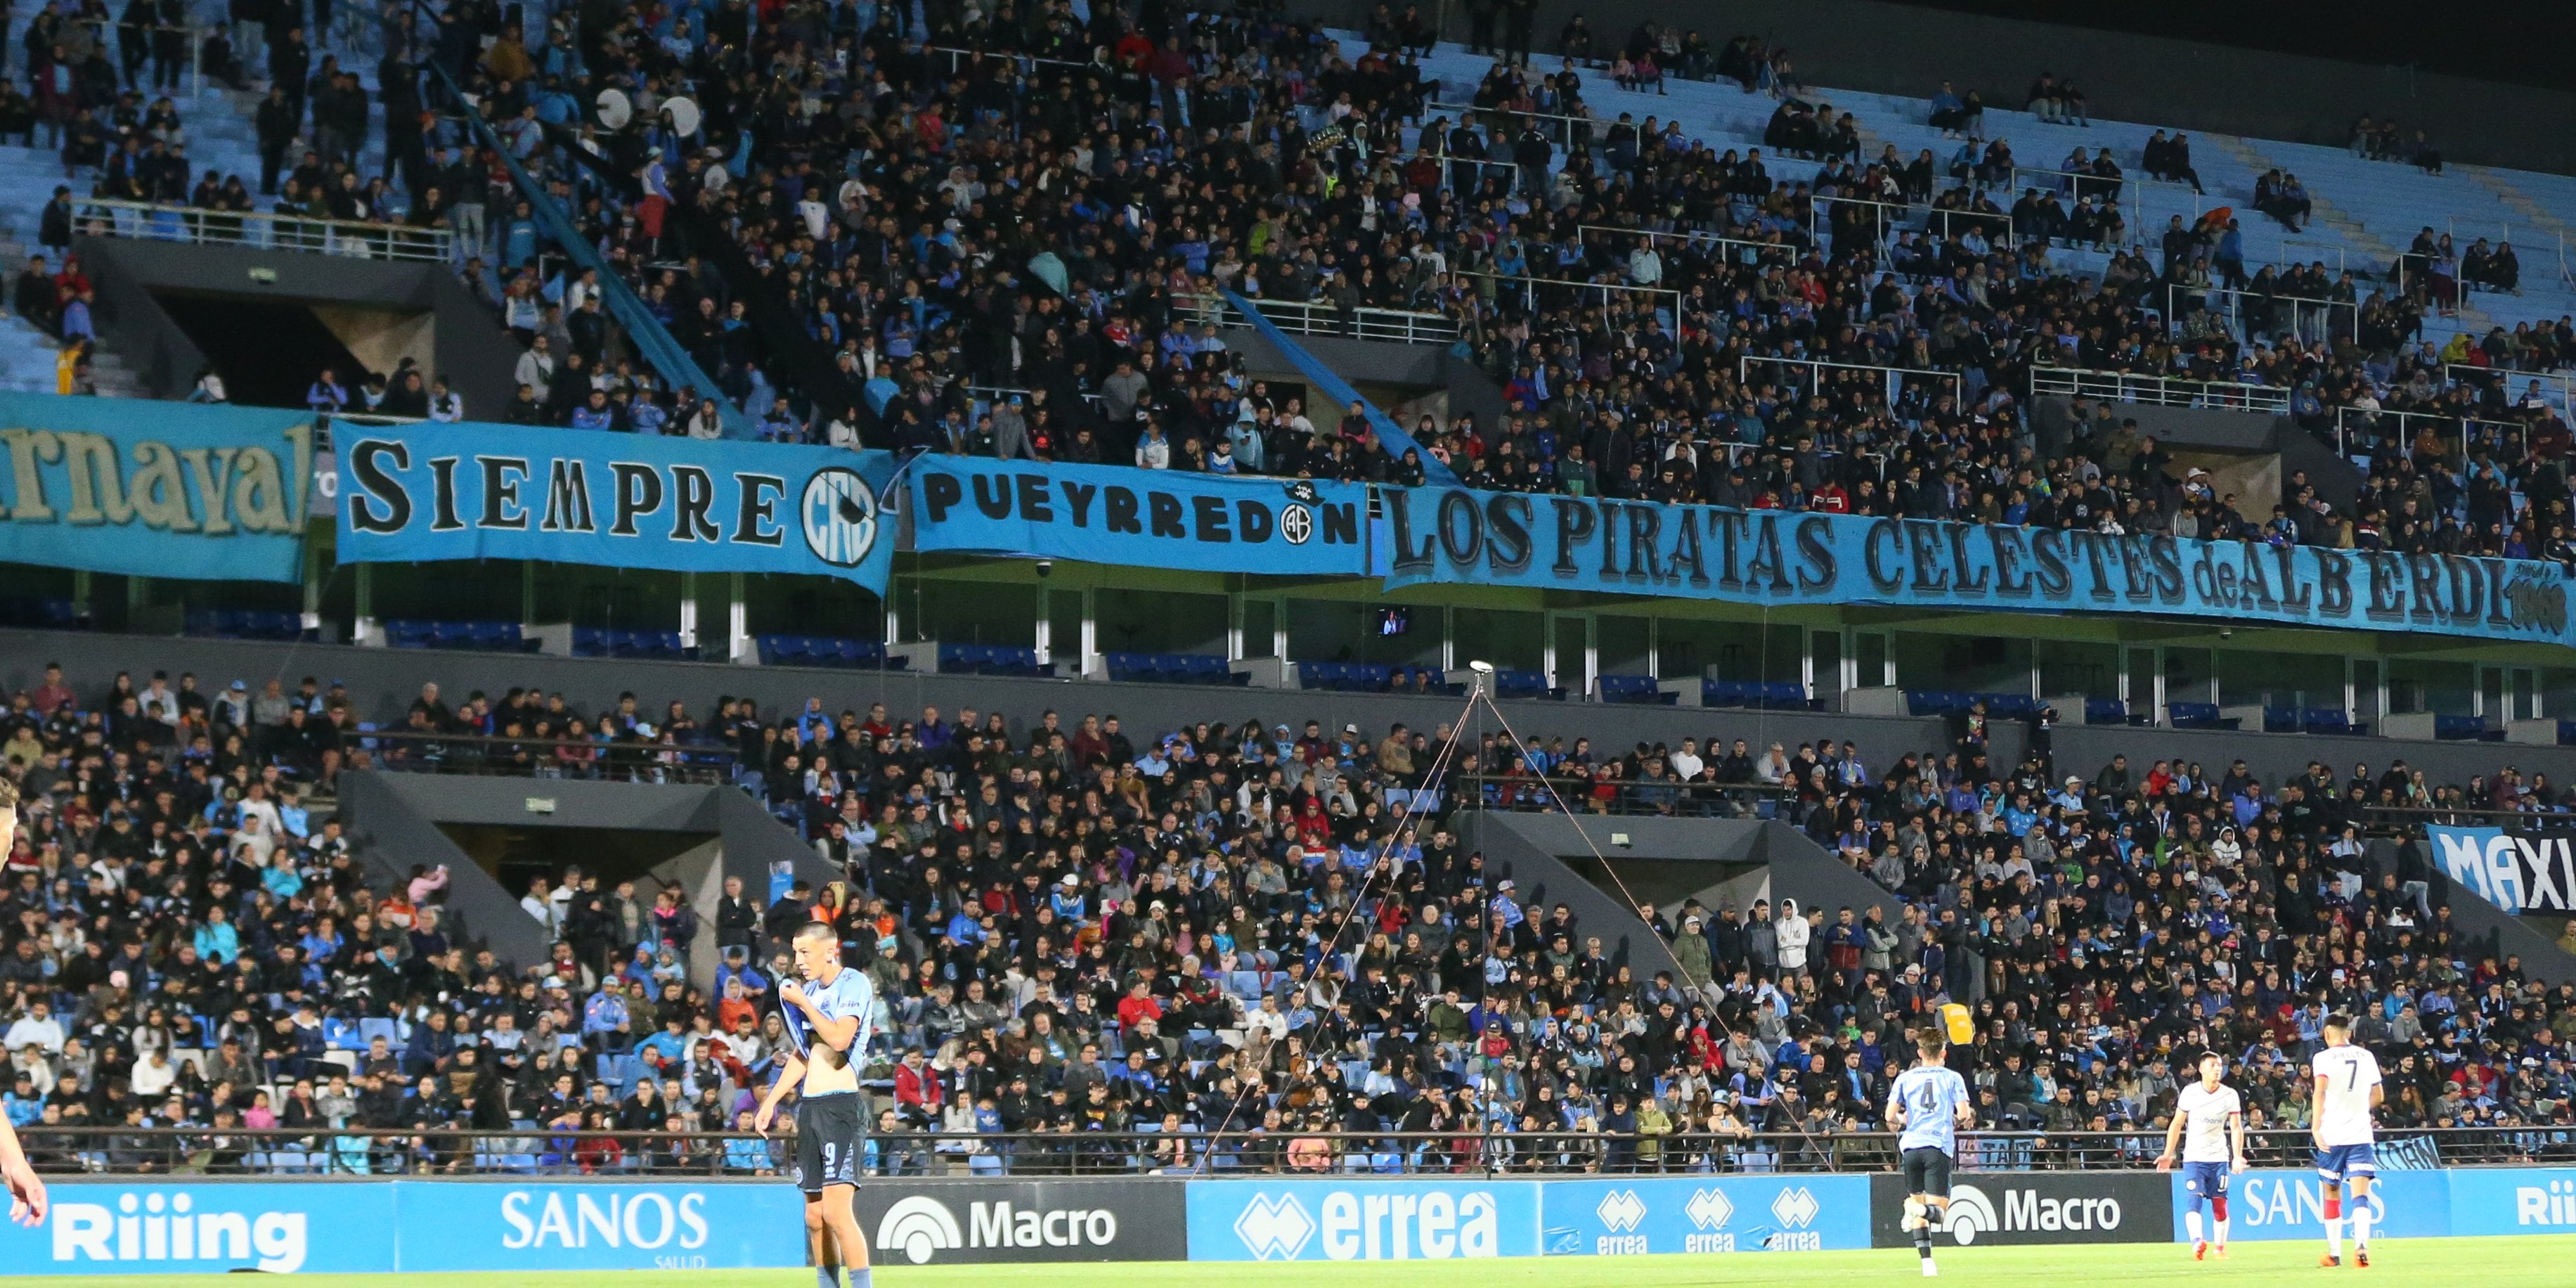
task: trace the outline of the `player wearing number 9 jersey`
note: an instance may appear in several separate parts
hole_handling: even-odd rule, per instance
[[[2330,1267],[2341,1265],[2343,1221],[2348,1208],[2353,1229],[2356,1267],[2368,1267],[2371,1214],[2369,1191],[2376,1172],[2372,1111],[2384,1100],[2381,1071],[2371,1051],[2351,1043],[2352,1018],[2339,1013],[2327,1016],[2322,1027],[2325,1047],[2314,1056],[2311,1130],[2321,1188],[2327,1251],[2320,1264]]]

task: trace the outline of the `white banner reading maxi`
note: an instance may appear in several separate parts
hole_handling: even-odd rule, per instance
[[[2576,912],[2576,826],[2465,827],[2428,824],[2427,830],[2436,861],[2453,881],[2468,887],[2509,914]]]

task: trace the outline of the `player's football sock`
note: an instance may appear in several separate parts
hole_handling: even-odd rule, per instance
[[[2343,1219],[2339,1216],[2329,1216],[2324,1218],[2325,1233],[2328,1255],[2341,1257],[2343,1243]]]
[[[2185,1213],[2185,1226],[2190,1242],[2197,1244],[2203,1242],[2202,1214],[2196,1209]]]
[[[2214,1243],[2222,1252],[2227,1245],[2230,1223],[2227,1219],[2222,1218],[2215,1221]]]
[[[817,1267],[818,1277],[818,1288],[840,1288],[840,1267],[833,1265],[821,1265]]]
[[[848,1276],[848,1288],[872,1288],[872,1271],[870,1267],[857,1267],[850,1270]]]
[[[2354,1244],[2357,1250],[2366,1250],[2369,1244],[2371,1223],[2371,1207],[2366,1201],[2353,1204],[2350,1210],[2350,1219],[2352,1226]]]
[[[1913,1241],[1919,1257],[1927,1261],[1932,1257],[1933,1240],[1931,1226],[1927,1223],[1916,1226],[1913,1232]]]

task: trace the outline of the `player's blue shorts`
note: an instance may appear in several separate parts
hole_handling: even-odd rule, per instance
[[[2370,1142],[2321,1148],[2316,1153],[2316,1167],[2321,1180],[2340,1183],[2348,1178],[2370,1178],[2376,1175],[2375,1148]]]
[[[2229,1195],[2230,1165],[2219,1162],[2185,1162],[2183,1166],[2183,1176],[2186,1192],[2194,1201],[2220,1199]]]

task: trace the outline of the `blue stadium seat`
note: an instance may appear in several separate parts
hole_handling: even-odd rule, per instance
[[[799,636],[772,634],[758,636],[756,642],[760,664],[769,666],[798,665],[807,662],[807,639]]]
[[[1657,678],[1650,675],[1602,675],[1597,678],[1598,699],[1604,703],[1641,705],[1677,705],[1679,694],[1663,692]]]
[[[2222,717],[2217,704],[2203,703],[2169,702],[2167,707],[2169,720],[2173,728],[2207,730],[2236,730],[2240,724],[2239,719]]]

